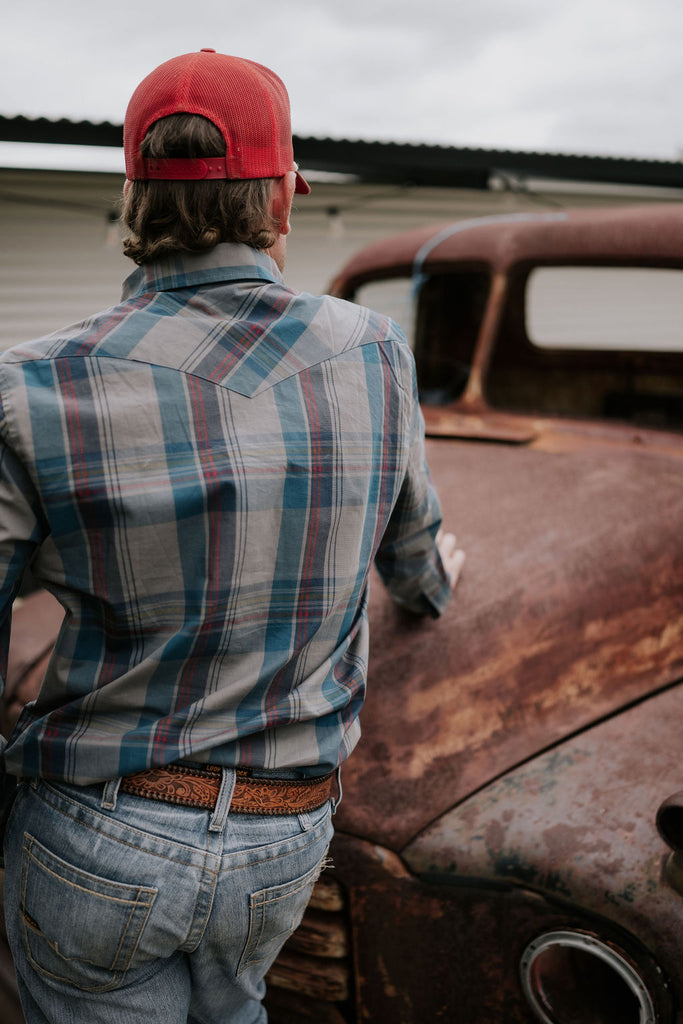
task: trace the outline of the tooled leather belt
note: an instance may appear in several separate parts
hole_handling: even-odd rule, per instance
[[[236,769],[236,779],[230,807],[231,813],[271,815],[284,815],[316,810],[330,799],[334,773],[318,778],[292,780],[252,777],[245,769]],[[145,798],[210,811],[215,809],[222,781],[222,769],[218,766],[209,765],[198,767],[171,764],[164,767],[149,769],[121,778],[120,791]]]

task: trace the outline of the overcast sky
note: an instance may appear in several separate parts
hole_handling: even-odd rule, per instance
[[[549,0],[274,0],[197,0],[191,3],[174,0],[119,0],[107,4],[86,0],[33,0],[4,6],[0,44],[0,113],[122,122],[129,95],[142,77],[167,58],[206,46],[266,63],[286,81],[292,103],[294,132],[303,135],[440,143],[448,145],[679,159],[683,150],[683,0],[577,0],[559,4]]]

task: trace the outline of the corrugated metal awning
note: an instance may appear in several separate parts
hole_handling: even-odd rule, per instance
[[[450,146],[294,136],[294,145],[298,163],[305,169],[354,175],[361,181],[389,184],[487,189],[492,179],[525,180],[529,177],[573,181],[683,188],[683,163],[679,161],[465,148]],[[0,116],[0,141],[122,147],[122,126],[111,123]]]

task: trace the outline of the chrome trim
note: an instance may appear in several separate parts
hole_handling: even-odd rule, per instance
[[[653,1002],[643,980],[629,961],[616,949],[591,934],[577,931],[558,930],[545,933],[528,944],[520,960],[520,973],[523,990],[531,1008],[539,1019],[546,1024],[565,1024],[565,1022],[548,1015],[538,1001],[531,975],[534,964],[539,955],[545,951],[554,947],[574,948],[601,959],[620,977],[637,1001],[639,1012],[638,1024],[656,1024],[657,1019]]]

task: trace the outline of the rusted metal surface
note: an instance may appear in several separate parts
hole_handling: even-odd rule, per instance
[[[295,991],[286,991],[275,988],[271,985],[266,994],[264,1002],[268,1012],[268,1024],[348,1024],[355,1023],[355,1018],[350,1018],[335,1005],[323,1000],[316,1000],[300,995]]]
[[[427,435],[434,437],[468,438],[517,444],[529,443],[536,439],[538,431],[534,423],[529,421],[529,417],[524,417],[482,410],[474,413],[471,409],[466,412],[452,405],[428,407],[423,408]]]
[[[300,927],[290,941],[290,949],[325,958],[341,959],[349,955],[349,951],[345,915],[341,913],[334,914],[327,911],[321,911],[309,907]]]
[[[457,405],[464,413],[480,413],[487,408],[484,397],[484,382],[497,337],[508,289],[508,280],[505,274],[498,272],[493,275],[490,292],[474,355],[466,388]]]
[[[510,444],[523,444],[538,450],[558,453],[588,449],[619,452],[629,448],[637,448],[679,460],[683,459],[683,442],[679,435],[639,426],[597,421],[561,419],[480,408],[476,410],[463,409],[461,401],[448,405],[423,407],[427,437],[499,441]]]
[[[678,791],[665,799],[658,808],[656,821],[658,830],[661,836],[670,848],[677,854],[683,853],[683,791]]]
[[[330,875],[329,871],[325,871],[316,882],[309,903],[309,908],[319,910],[331,912],[341,911],[345,908],[344,894],[338,882]]]
[[[433,271],[457,263],[473,266],[486,265],[500,272],[515,264],[530,263],[539,265],[562,262],[619,260],[625,262],[683,264],[683,204],[668,204],[628,208],[573,210],[552,219],[542,214],[530,214],[524,218],[494,217],[468,222],[466,229],[447,236],[431,250],[421,265],[421,271]],[[386,239],[365,248],[349,260],[337,275],[331,287],[333,293],[346,298],[359,283],[388,273],[392,276],[411,275],[418,252],[443,230],[444,224],[437,224]]]
[[[416,1024],[504,1022],[508,1024],[532,1024],[537,1021],[524,999],[518,975],[523,950],[531,939],[544,931],[562,927],[591,930],[607,939],[622,939],[618,929],[611,931],[609,923],[582,913],[561,899],[497,881],[452,879],[448,885],[445,875],[423,880],[412,875],[397,857],[376,846],[348,836],[338,835],[333,843],[336,872],[349,891],[356,970],[356,1001],[359,1021]],[[658,1002],[662,1021],[670,1022],[668,994],[653,959],[638,946],[638,964]]]
[[[503,773],[551,745],[683,675],[683,492],[680,460],[642,451],[638,446],[603,449],[599,446],[556,453],[519,446],[432,440],[426,452],[442,500],[445,526],[456,534],[468,557],[451,608],[438,622],[417,621],[395,608],[374,579],[371,594],[372,637],[368,695],[362,718],[363,739],[344,770],[344,799],[336,817],[338,827],[399,850],[432,820]]]
[[[287,989],[322,1002],[334,1003],[344,1001],[349,996],[350,980],[350,971],[347,964],[334,960],[322,960],[316,956],[309,956],[289,948],[283,950],[268,973],[266,980],[270,988]]]
[[[627,710],[500,779],[456,808],[426,830],[402,855],[416,872],[452,873],[460,878],[508,880],[551,894],[617,923],[649,948],[683,994],[680,965],[683,960],[683,895],[671,885],[665,869],[669,852],[655,825],[660,799],[681,783],[680,728],[683,717],[683,687],[676,686]]]
[[[683,489],[680,485],[680,460],[618,443],[613,431],[610,444],[581,445],[579,438],[569,450],[551,451],[445,440],[429,442],[428,458],[441,495],[446,526],[456,532],[469,557],[451,610],[437,623],[417,621],[395,608],[376,579],[371,592],[372,639],[369,694],[363,714],[363,740],[344,770],[344,796],[336,825],[399,849],[422,827],[491,779],[564,737],[683,674]],[[15,614],[12,663],[31,668],[31,654],[20,652],[25,641],[33,651],[32,626],[43,620],[39,651],[58,628],[60,608],[49,595],[33,595]]]

